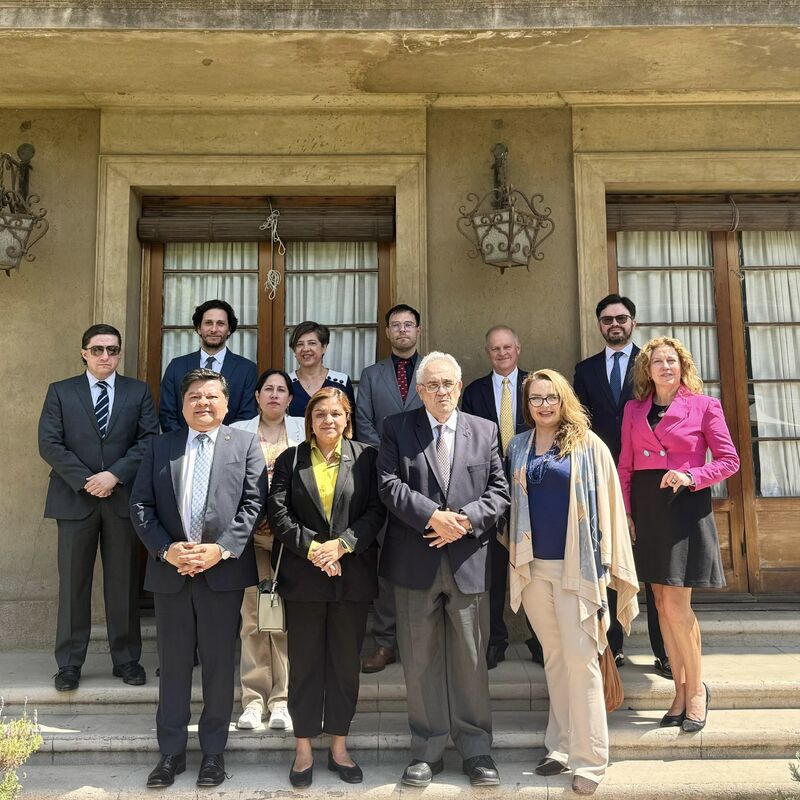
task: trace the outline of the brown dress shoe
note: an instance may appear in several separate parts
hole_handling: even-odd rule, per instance
[[[373,673],[381,671],[389,664],[395,663],[396,659],[394,650],[384,646],[378,646],[371,654],[364,658],[362,665],[362,673]]]

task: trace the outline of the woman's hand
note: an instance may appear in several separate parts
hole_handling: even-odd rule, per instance
[[[324,570],[327,567],[336,564],[345,552],[339,540],[334,540],[326,541],[314,549],[311,560],[314,565]]]
[[[668,470],[663,476],[660,484],[660,488],[670,488],[674,492],[679,491],[681,487],[687,487],[691,486],[693,482],[687,473],[676,470]]]
[[[629,534],[632,542],[636,543],[636,533],[634,520],[630,514],[628,514],[627,517],[628,526],[629,530]]]

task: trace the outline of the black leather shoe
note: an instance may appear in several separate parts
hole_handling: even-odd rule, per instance
[[[148,776],[146,786],[149,788],[164,788],[173,784],[175,779],[176,774],[180,774],[184,772],[186,768],[186,762],[185,753],[173,755],[162,755],[158,763]]]
[[[224,758],[222,754],[204,754],[202,758],[197,780],[196,785],[200,787],[212,787],[221,785],[227,776],[224,767]]]
[[[685,711],[675,715],[665,714],[660,721],[659,727],[663,728],[672,727],[681,727],[684,719],[685,719]]]
[[[654,668],[657,673],[663,677],[671,680],[673,679],[673,675],[670,663],[668,659],[663,659],[656,658],[654,662]]]
[[[684,732],[689,732],[691,733],[698,732],[704,728],[706,724],[710,703],[711,695],[709,687],[704,682],[703,685],[705,689],[706,699],[706,703],[705,714],[702,720],[697,720],[687,717],[686,716],[682,722],[681,727]]]
[[[443,759],[433,762],[426,762],[418,759],[414,759],[407,765],[401,778],[401,783],[405,785],[417,787],[423,787],[427,786],[431,783],[433,776],[443,772]]]
[[[139,662],[134,661],[119,665],[113,667],[112,674],[116,677],[122,678],[124,683],[130,685],[144,685],[146,682],[146,672]]]
[[[496,645],[488,645],[486,656],[487,669],[491,670],[497,667],[498,663],[505,661],[505,648],[502,648]]]
[[[363,782],[363,773],[359,765],[354,762],[353,766],[349,766],[340,764],[335,761],[331,751],[329,749],[328,754],[328,769],[329,771],[338,773],[340,779],[345,782],[352,784]]]
[[[313,777],[313,762],[307,769],[300,771],[295,771],[294,766],[295,762],[293,762],[289,775],[290,784],[296,788],[305,788],[312,785]]]
[[[495,764],[491,757],[487,755],[481,755],[463,760],[462,770],[469,777],[471,786],[492,786],[500,784],[500,780],[499,773]]]
[[[534,770],[538,775],[545,776],[552,776],[565,773],[569,771],[568,767],[555,759],[547,757],[540,761]]]
[[[81,668],[73,666],[66,666],[59,669],[54,678],[54,685],[56,690],[61,691],[72,691],[78,688],[81,675]]]

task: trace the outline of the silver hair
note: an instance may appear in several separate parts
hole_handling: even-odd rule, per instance
[[[489,339],[493,333],[501,331],[506,331],[512,334],[517,344],[520,344],[519,336],[511,326],[504,324],[499,324],[490,328],[485,335],[485,344],[488,348]]]
[[[438,351],[432,351],[425,356],[421,361],[417,370],[416,379],[417,386],[425,383],[425,373],[430,363],[441,360],[446,361],[452,365],[456,374],[456,380],[460,382],[462,379],[462,371],[460,366],[456,360],[452,355]]]

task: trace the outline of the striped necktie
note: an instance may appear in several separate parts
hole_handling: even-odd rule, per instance
[[[107,431],[109,414],[109,405],[108,384],[104,381],[98,381],[96,386],[100,388],[100,394],[94,408],[96,418],[101,438],[105,437]]]
[[[192,480],[191,511],[189,540],[193,542],[200,542],[202,538],[206,507],[211,463],[211,454],[210,437],[204,432],[195,437],[198,444],[194,465]]]

